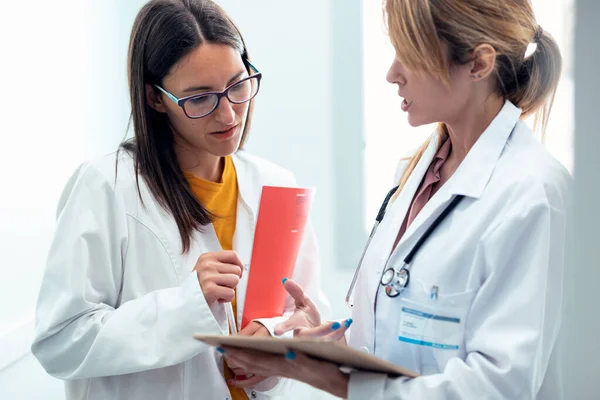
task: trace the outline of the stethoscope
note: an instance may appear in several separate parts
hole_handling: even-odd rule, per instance
[[[459,203],[465,196],[457,194],[419,239],[405,258],[403,264],[399,269],[397,266],[387,268],[383,273],[380,281],[380,285],[385,287],[385,291],[388,296],[392,298],[399,296],[408,285],[410,280],[410,275],[411,261],[423,245],[433,232],[447,216]],[[353,296],[354,289],[362,263],[370,243],[386,213],[388,204],[391,198],[398,189],[398,185],[388,192],[377,214],[375,223],[368,238],[367,242],[364,248],[354,275],[346,297],[346,303],[349,307],[353,307]]]

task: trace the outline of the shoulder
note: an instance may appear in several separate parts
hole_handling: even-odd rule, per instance
[[[132,155],[127,151],[120,149],[120,150],[87,161],[81,164],[75,171],[74,176],[81,182],[94,188],[107,187],[115,191],[121,191],[136,184],[134,162]]]
[[[510,165],[509,170],[523,189],[533,184],[534,189],[539,190],[547,194],[558,193],[567,194],[572,190],[573,178],[569,172],[561,162],[557,160],[535,136],[529,127],[524,122],[519,121],[514,133],[507,142],[505,162]]]
[[[132,156],[124,150],[120,150],[115,152],[92,159],[82,163],[74,170],[64,187],[63,192],[59,200],[58,209],[60,211],[68,200],[74,202],[76,198],[82,197],[83,193],[89,193],[92,197],[108,196],[114,200],[118,199],[126,203],[126,198],[137,198],[137,183],[135,178],[134,161]],[[140,186],[142,183],[142,179],[140,179]],[[87,194],[85,198],[90,197]]]
[[[555,158],[549,152],[545,147],[535,136],[529,127],[524,123],[519,121],[515,130],[507,142],[505,149],[498,163],[499,173],[497,179],[502,179],[513,184],[513,191],[520,194],[530,203],[535,202],[544,203],[554,208],[558,207],[562,209],[567,208],[569,195],[572,191],[573,180],[571,175],[563,165]]]

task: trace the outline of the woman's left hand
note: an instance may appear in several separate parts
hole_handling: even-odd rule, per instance
[[[227,364],[232,370],[236,377],[246,377],[246,379],[237,379],[229,381],[228,384],[236,387],[245,388],[251,387],[265,380],[267,376],[262,376],[255,373],[251,373],[249,369],[245,368],[229,357],[229,354],[224,354]],[[237,334],[241,336],[255,336],[270,337],[271,335],[265,326],[255,321],[251,322]]]
[[[300,381],[339,397],[346,399],[348,392],[349,375],[341,372],[337,365],[319,360],[312,359],[300,353],[290,352],[284,357],[282,356],[225,347],[223,348],[225,356],[241,368],[251,372],[258,376],[270,377],[271,376],[280,376]],[[235,381],[231,385],[236,386],[241,384]]]

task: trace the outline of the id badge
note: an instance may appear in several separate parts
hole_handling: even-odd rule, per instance
[[[459,350],[463,337],[462,321],[459,317],[440,313],[428,312],[407,307],[402,307],[400,325],[399,340],[403,342],[426,347],[445,350]]]

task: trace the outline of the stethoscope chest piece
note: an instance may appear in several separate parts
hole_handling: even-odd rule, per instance
[[[408,284],[410,279],[410,274],[407,268],[403,267],[398,271],[393,268],[389,268],[385,270],[382,276],[381,281],[381,285],[385,286],[385,290],[386,294],[390,297],[396,297],[401,294]]]

